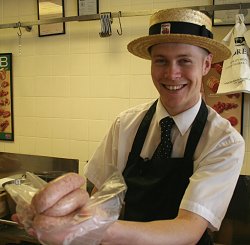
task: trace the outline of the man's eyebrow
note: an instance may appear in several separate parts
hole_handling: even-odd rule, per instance
[[[152,57],[166,57],[164,55],[160,54],[156,54],[152,55]]]
[[[194,57],[193,56],[192,54],[179,54],[179,55],[175,57],[180,58]],[[156,57],[157,58],[158,57],[163,58],[167,58],[167,56],[162,54],[155,54],[151,56],[155,58]]]
[[[185,57],[183,58],[188,57],[193,57],[193,55],[191,54],[180,54],[182,55],[178,55],[178,57]]]

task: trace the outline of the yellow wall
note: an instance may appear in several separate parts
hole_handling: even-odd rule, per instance
[[[118,19],[114,18],[112,26],[113,34],[110,38],[99,38],[100,26],[100,21],[92,21],[70,22],[66,23],[66,34],[46,37],[38,37],[37,27],[35,25],[30,33],[22,29],[21,48],[21,54],[19,53],[17,29],[0,29],[0,53],[8,52],[13,53],[13,70],[15,142],[0,141],[0,151],[70,158],[78,158],[83,166],[94,151],[108,129],[112,121],[117,113],[132,106],[156,98],[157,94],[152,84],[150,74],[150,63],[132,56],[126,50],[127,43],[134,38],[147,34],[149,16],[121,18],[124,35],[120,36],[115,32],[119,27]],[[211,0],[197,1],[135,0],[100,0],[100,12],[131,11],[151,10],[164,8],[205,5],[213,4]],[[19,21],[28,21],[37,20],[37,11],[36,0],[0,0],[0,23],[15,23]],[[246,158],[242,173],[250,173],[248,137],[249,122],[249,99],[246,95],[245,104],[244,129],[244,137],[247,143]],[[77,16],[77,0],[65,0],[65,10],[66,16]],[[221,39],[227,32],[229,28],[216,27],[216,38]]]

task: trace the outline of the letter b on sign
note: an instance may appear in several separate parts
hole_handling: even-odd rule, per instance
[[[3,68],[8,67],[8,58],[6,56],[2,56],[1,58],[0,56],[0,68]]]

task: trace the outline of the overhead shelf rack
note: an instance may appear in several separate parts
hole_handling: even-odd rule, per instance
[[[94,14],[90,15],[85,15],[73,16],[57,18],[38,20],[36,21],[11,23],[5,24],[0,24],[0,29],[13,28],[19,28],[21,27],[26,29],[26,31],[31,31],[32,27],[33,26],[45,24],[59,23],[63,22],[82,21],[86,21],[99,20],[100,18],[100,14]],[[211,13],[214,11],[225,10],[233,10],[240,9],[238,10],[246,9],[250,9],[250,3],[239,3],[235,4],[227,4],[215,5],[193,6],[188,7],[186,8],[190,8]],[[151,11],[138,11],[132,12],[120,11],[118,12],[112,12],[111,15],[112,18],[127,17],[142,16],[151,15],[154,13]]]

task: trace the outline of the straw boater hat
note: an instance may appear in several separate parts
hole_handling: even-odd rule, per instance
[[[149,48],[156,44],[165,43],[183,43],[198,46],[207,50],[213,54],[213,63],[219,62],[229,58],[231,55],[231,51],[223,44],[213,39],[211,19],[205,14],[199,11],[195,10],[182,8],[176,9],[168,9],[159,11],[152,15],[150,19],[149,35],[134,40],[128,44],[128,51],[137,56],[146,59],[151,59]]]

